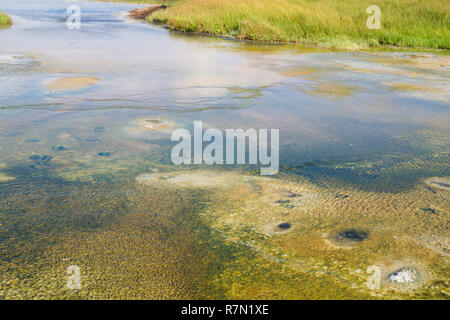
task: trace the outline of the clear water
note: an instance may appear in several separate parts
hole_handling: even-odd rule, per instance
[[[82,30],[67,30],[65,8],[74,3],[65,1],[2,1],[0,8],[12,17],[14,26],[0,31],[0,265],[2,270],[0,297],[66,297],[74,294],[64,290],[65,268],[69,261],[90,268],[94,284],[109,281],[99,276],[102,267],[114,275],[114,250],[101,258],[95,243],[106,243],[102,231],[127,230],[126,237],[136,249],[142,239],[130,232],[144,232],[129,220],[155,210],[164,216],[147,222],[156,230],[171,230],[165,239],[157,232],[147,237],[165,248],[168,256],[143,258],[121,273],[123,282],[113,285],[107,294],[91,284],[91,290],[81,293],[80,298],[123,297],[228,297],[222,287],[207,294],[201,279],[221,267],[213,262],[195,266],[196,256],[210,256],[215,245],[222,246],[224,260],[236,259],[234,250],[245,252],[248,247],[233,249],[217,240],[204,241],[211,235],[210,225],[193,217],[216,198],[204,190],[176,191],[163,189],[152,190],[135,184],[135,177],[148,171],[172,171],[170,131],[134,131],[136,119],[157,118],[175,122],[175,126],[191,129],[195,120],[203,121],[205,128],[280,128],[280,179],[305,179],[320,188],[339,188],[378,193],[397,194],[415,189],[426,177],[450,175],[450,77],[448,56],[428,53],[400,52],[335,52],[291,46],[267,46],[171,33],[161,27],[130,20],[125,12],[140,6],[129,4],[77,2],[82,11]],[[167,277],[175,280],[174,293],[168,284],[158,294],[150,295],[132,278],[142,275],[141,267],[150,261],[161,261],[156,268],[163,270],[166,263],[175,267]],[[52,80],[71,76],[87,76],[100,78],[96,85],[73,91],[49,91],[46,87]],[[448,193],[444,193],[444,200],[440,200],[444,228],[448,223]],[[97,231],[102,234],[97,240],[85,240]],[[187,262],[183,250],[193,252]],[[226,168],[239,171],[253,168]]]

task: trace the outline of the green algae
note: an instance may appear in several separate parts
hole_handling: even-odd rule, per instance
[[[345,85],[336,83],[328,82],[319,82],[321,83],[311,84],[308,89],[304,89],[304,92],[318,97],[322,97],[330,99],[341,99],[349,97],[355,95],[358,89],[356,86]]]
[[[8,277],[0,278],[0,291],[3,298],[152,299],[183,298],[263,299],[372,298],[415,297],[442,298],[446,291],[448,267],[442,249],[417,235],[428,234],[438,240],[446,231],[445,222],[450,208],[450,203],[441,197],[442,189],[433,194],[418,186],[411,191],[399,194],[383,194],[353,190],[326,189],[294,176],[287,176],[282,179],[267,178],[226,171],[183,170],[160,172],[169,168],[161,167],[138,182],[72,182],[43,176],[31,178],[19,177],[21,184],[0,194],[0,211],[9,212],[0,218],[3,229],[1,236],[10,250],[3,258],[2,268],[8,268]],[[364,271],[371,265],[378,265],[392,273],[389,262],[405,256],[417,257],[407,265],[422,265],[421,274],[433,274],[433,278],[426,278],[419,288],[396,290],[387,284],[379,291],[366,288],[367,275]],[[327,243],[325,234],[350,228],[370,231],[370,237],[350,249],[337,247]],[[79,291],[66,290],[66,267],[77,264],[82,270],[83,288]],[[415,210],[427,206],[440,207],[445,216],[419,214]],[[18,188],[40,191],[33,200],[18,199]],[[295,208],[282,207],[277,201],[287,199]],[[280,232],[278,226],[288,220],[291,227]],[[420,204],[411,199],[423,199]],[[395,211],[384,211],[391,206]],[[348,197],[335,197],[345,193]],[[11,203],[21,204],[12,208]]]

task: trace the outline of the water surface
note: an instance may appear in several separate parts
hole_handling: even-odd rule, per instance
[[[425,185],[425,178],[450,176],[450,120],[449,59],[447,55],[415,52],[335,52],[292,46],[259,45],[171,33],[161,27],[130,20],[125,13],[140,5],[78,2],[82,12],[81,31],[66,28],[66,8],[74,2],[58,1],[2,1],[0,9],[11,16],[15,25],[0,32],[0,226],[0,296],[4,298],[48,297],[113,298],[304,298],[374,297],[364,286],[364,277],[345,281],[340,271],[331,272],[323,280],[312,271],[334,263],[322,261],[325,248],[308,250],[302,241],[323,242],[321,234],[345,226],[361,225],[380,232],[367,248],[338,251],[334,260],[352,269],[365,268],[380,257],[371,259],[378,250],[393,261],[414,261],[413,266],[436,273],[436,281],[417,295],[448,298],[448,248],[448,192]],[[250,191],[232,187],[220,193],[201,187],[184,188],[162,185],[143,186],[135,181],[140,174],[188,170],[226,170],[250,175],[256,167],[175,168],[170,162],[170,130],[144,130],[138,126],[141,119],[157,119],[173,123],[175,127],[191,129],[195,120],[211,128],[280,128],[280,174],[272,182],[255,180]],[[308,212],[302,228],[285,234],[272,231],[272,224],[287,222],[261,212],[264,224],[253,211],[243,219],[225,216],[231,211],[239,213],[239,202],[249,209],[256,194],[263,195],[254,204],[255,208],[269,200],[267,194],[280,195],[277,185],[295,188],[304,184],[321,199],[328,192],[338,199]],[[76,90],[52,91],[47,88],[52,81],[67,77],[98,77],[97,84]],[[75,292],[65,289],[65,270],[69,264],[81,265],[84,278],[83,290]],[[438,243],[441,251],[427,241],[419,250],[411,243],[427,238]],[[293,219],[288,206],[278,206],[286,220]],[[392,237],[395,233],[414,242],[395,242]],[[231,239],[229,230],[242,231],[242,238]],[[248,275],[241,280],[231,269]],[[309,208],[305,203],[297,203],[300,211]],[[390,243],[383,252],[380,241]],[[348,203],[335,203],[350,196]],[[245,288],[233,289],[239,281]],[[329,212],[342,212],[347,218]],[[276,293],[266,288],[280,288]]]

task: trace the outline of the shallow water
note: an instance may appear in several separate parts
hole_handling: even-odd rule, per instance
[[[298,298],[393,297],[386,292],[371,292],[364,289],[363,277],[343,281],[351,272],[337,270],[367,268],[363,261],[396,266],[400,260],[433,275],[425,290],[414,291],[419,297],[448,297],[448,214],[450,210],[448,190],[431,187],[423,182],[428,177],[450,177],[450,58],[445,55],[410,52],[335,52],[291,46],[266,46],[170,33],[163,28],[127,19],[126,12],[139,5],[86,2],[75,2],[82,10],[82,30],[67,30],[65,10],[73,1],[2,1],[0,9],[11,16],[15,25],[0,31],[0,267],[0,298],[48,297],[111,298]],[[280,175],[271,181],[247,179],[255,167],[176,168],[170,162],[172,128],[192,128],[194,120],[212,128],[280,128]],[[372,235],[350,251],[328,244],[323,234],[354,227]],[[162,183],[139,184],[135,178],[144,174],[162,172],[161,176],[173,170],[186,170],[180,186]],[[49,83],[63,77],[89,77],[99,79],[98,83],[68,91],[50,91]],[[84,281],[83,289],[75,292],[64,289],[67,265],[80,265]],[[191,170],[234,170],[204,183],[186,183],[189,179],[198,180],[204,172],[189,174]],[[150,131],[139,126],[141,119],[160,119],[172,126]],[[308,200],[283,196],[283,187],[302,189]],[[323,257],[335,255],[336,271],[324,271],[324,265],[331,269],[333,264]],[[235,289],[238,283],[258,283],[252,289]],[[291,229],[280,232],[276,227],[281,223],[292,223]],[[212,181],[216,181],[226,192],[217,192]],[[397,243],[392,234],[411,242]],[[263,212],[269,202],[275,212]],[[414,245],[418,240],[424,245],[419,250]],[[327,276],[315,276],[316,271]]]

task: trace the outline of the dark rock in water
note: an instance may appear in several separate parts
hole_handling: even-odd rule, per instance
[[[285,230],[291,228],[291,224],[289,223],[282,223],[278,225],[278,228],[281,229]]]
[[[290,204],[291,201],[289,200],[278,200],[274,203],[277,203],[281,205],[282,207],[286,208],[291,209],[295,207],[293,204]]]
[[[426,213],[433,214],[435,214],[436,213],[435,209],[429,208],[421,208],[422,211]]]
[[[85,140],[86,142],[95,143],[100,143],[100,140],[95,138],[86,138]]]
[[[41,159],[40,155],[32,155],[28,158],[31,160],[36,161]]]
[[[436,191],[430,187],[429,186],[425,186],[425,188],[434,194],[436,194]]]
[[[52,146],[52,151],[62,151],[69,150],[63,146]]]
[[[364,240],[369,236],[366,232],[353,229],[349,229],[340,232],[336,235],[335,240],[339,241],[360,242]]]
[[[48,155],[44,155],[41,157],[41,161],[46,162],[47,162],[51,161],[52,157]]]
[[[150,120],[145,120],[146,123],[156,124],[160,124],[161,122],[161,120],[155,119],[148,119]]]
[[[35,165],[44,165],[46,166],[51,165],[51,161],[52,157],[48,155],[41,155],[43,156],[37,155],[33,155],[29,157],[29,159],[34,161],[35,163]]]
[[[412,284],[420,282],[420,276],[418,272],[418,271],[413,268],[409,267],[403,267],[388,275],[388,281],[392,283],[407,284]]]
[[[109,152],[101,152],[97,154],[100,156],[105,157],[107,157],[111,155],[111,153]]]

